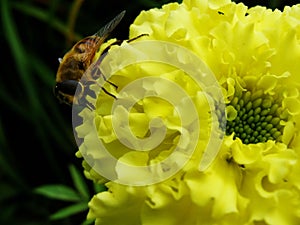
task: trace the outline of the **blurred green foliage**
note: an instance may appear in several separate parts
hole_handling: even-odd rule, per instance
[[[2,57],[1,67],[0,98],[1,103],[0,134],[0,224],[20,224],[25,225],[46,224],[79,224],[86,219],[87,203],[95,189],[91,181],[80,178],[81,166],[81,160],[75,158],[77,147],[73,137],[71,115],[71,108],[59,104],[53,94],[53,89],[58,62],[58,58],[63,56],[73,43],[82,37],[92,34],[121,11],[125,9],[127,12],[123,20],[112,35],[120,39],[127,39],[129,26],[141,10],[160,6],[171,1],[167,0],[95,1],[69,0],[0,0],[1,24],[0,42]],[[271,0],[263,2],[257,0],[244,3],[250,6],[259,4],[274,8],[282,9],[284,5],[291,5],[298,2],[278,0]],[[70,201],[76,202],[77,206],[70,205]],[[53,196],[53,193],[59,193],[64,196],[58,195]]]

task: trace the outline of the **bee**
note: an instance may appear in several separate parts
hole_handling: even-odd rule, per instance
[[[78,87],[82,93],[84,87],[80,80],[85,72],[93,62],[95,54],[106,39],[116,27],[120,22],[124,16],[125,10],[120,13],[97,32],[94,35],[86,37],[76,43],[69,52],[66,53],[62,59],[59,59],[60,63],[56,76],[56,84],[54,88],[54,95],[58,98],[60,102],[71,105],[77,100],[73,98]],[[102,88],[104,92],[111,96],[115,98],[115,96],[111,94],[103,88]],[[117,88],[115,84],[108,82],[111,84]],[[115,44],[121,43],[118,40]],[[99,76],[102,75],[98,73]]]

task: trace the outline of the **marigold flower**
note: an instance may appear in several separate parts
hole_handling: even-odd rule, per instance
[[[99,95],[96,101],[95,120],[98,135],[114,156],[122,162],[138,166],[152,165],[169,157],[178,143],[188,148],[193,138],[197,137],[195,150],[186,164],[180,164],[185,155],[178,151],[173,157],[177,165],[184,165],[179,171],[161,182],[143,186],[132,186],[110,181],[95,172],[97,168],[96,158],[100,158],[101,163],[106,164],[113,163],[97,152],[94,139],[90,134],[91,124],[85,121],[76,129],[83,134],[84,144],[80,146],[79,158],[88,149],[90,158],[95,159],[95,164],[84,162],[85,174],[96,182],[105,182],[108,190],[95,195],[89,204],[90,210],[87,218],[96,218],[96,224],[145,225],[160,224],[169,225],[214,224],[223,225],[227,224],[252,225],[262,224],[275,225],[296,225],[300,223],[300,164],[299,160],[300,148],[300,106],[298,64],[300,57],[300,5],[286,7],[283,11],[267,9],[259,6],[248,9],[243,3],[238,4],[225,0],[220,1],[206,0],[184,0],[182,4],[174,3],[164,5],[161,9],[153,9],[141,12],[130,28],[130,38],[143,34],[149,34],[143,39],[166,41],[182,46],[196,54],[213,72],[222,88],[226,109],[226,118],[217,113],[223,108],[211,108],[209,101],[190,76],[171,66],[152,62],[128,66],[112,76],[110,80],[122,89],[126,84],[144,77],[166,78],[184,89],[192,100],[199,118],[193,115],[181,122],[180,113],[187,115],[183,107],[177,110],[168,101],[151,96],[143,99],[131,99],[134,103],[130,109],[118,108],[112,113],[113,99],[105,95]],[[149,122],[158,117],[166,126],[165,134],[162,144],[156,146],[153,151],[132,152],[130,147],[122,147],[127,140],[125,125],[121,119],[125,116],[129,117],[131,133],[141,139],[150,137]],[[223,130],[226,134],[216,158],[206,170],[199,170],[200,161],[211,134],[212,120],[211,116],[214,111],[218,116],[219,131]],[[127,90],[123,93],[129,96],[135,92],[152,93],[153,89],[161,95],[175,95],[173,87],[161,80],[154,82],[141,83],[142,89]],[[147,177],[150,172],[146,169],[133,174],[118,161],[115,165],[117,178],[130,180],[139,177]],[[119,118],[116,123],[122,133],[118,135],[114,130],[112,119]],[[197,119],[201,125],[200,134],[192,132]],[[158,177],[162,175],[163,168],[156,168]],[[183,98],[177,103],[185,106],[187,99]],[[159,128],[161,124],[157,120],[153,127]],[[137,140],[132,147],[140,146]],[[114,92],[108,85],[104,88]],[[145,144],[144,148],[150,147]],[[186,128],[182,129],[184,123]]]

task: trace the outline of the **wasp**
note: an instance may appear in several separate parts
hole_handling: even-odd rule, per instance
[[[60,62],[58,70],[56,76],[56,84],[54,88],[54,93],[60,102],[71,105],[78,100],[73,98],[78,87],[80,91],[83,92],[85,86],[80,81],[82,77],[85,72],[93,62],[95,54],[106,39],[116,27],[120,22],[124,16],[125,11],[123,11],[120,13],[97,32],[94,35],[86,37],[76,43],[69,52],[66,53],[63,58],[59,60]],[[104,92],[113,97],[116,98],[114,95],[102,88]],[[123,42],[119,40],[112,44],[120,44]],[[110,82],[105,80],[116,88],[116,85]],[[89,79],[95,80],[95,74],[92,75],[94,76]],[[107,49],[103,51],[107,52]],[[102,75],[97,73],[96,75]],[[137,38],[134,38],[129,41]]]

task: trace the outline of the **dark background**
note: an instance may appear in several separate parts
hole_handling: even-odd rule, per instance
[[[73,186],[68,167],[72,164],[81,171],[81,160],[76,158],[74,154],[77,150],[72,131],[71,111],[70,107],[59,104],[53,94],[53,89],[58,62],[58,58],[63,56],[66,51],[80,38],[94,33],[107,22],[124,9],[127,11],[125,17],[114,32],[113,36],[119,39],[127,39],[129,26],[142,9],[146,10],[173,1],[163,0],[138,0],[108,1],[96,0],[92,1],[74,0],[0,0],[1,20],[0,44],[1,60],[0,91],[0,181],[0,224],[20,224],[25,225],[44,224],[80,224],[86,216],[86,211],[75,216],[63,220],[51,221],[48,218],[52,213],[65,206],[65,202],[49,199],[33,193],[33,189],[39,186],[47,184],[61,184]],[[246,5],[253,6],[258,4],[281,9],[286,5],[291,5],[297,2],[279,0],[259,1],[243,1]],[[92,185],[90,181],[86,181],[89,186],[92,191]]]

